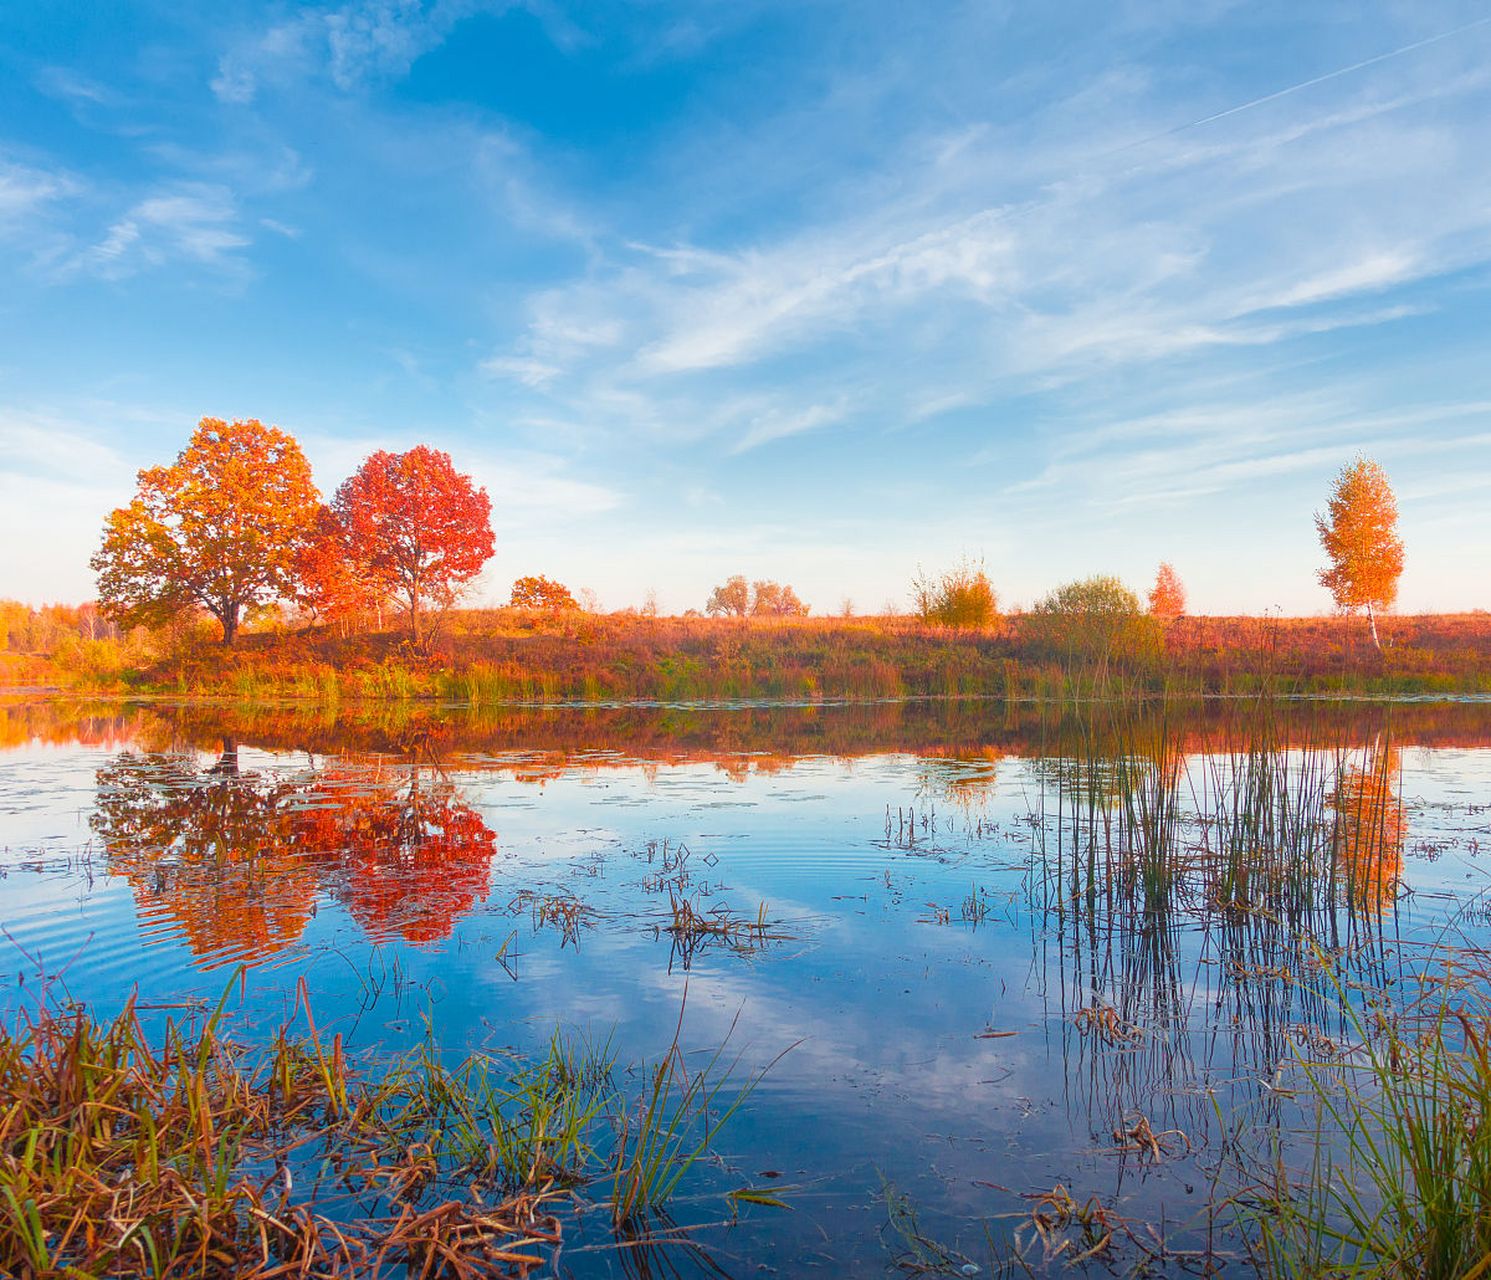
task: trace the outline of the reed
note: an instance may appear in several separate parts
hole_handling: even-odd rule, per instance
[[[680,1044],[684,1016],[682,1009],[672,1044],[648,1074],[648,1088],[635,1107],[621,1111],[612,1162],[611,1204],[613,1224],[622,1228],[662,1209],[673,1196],[685,1175],[712,1147],[721,1130],[745,1103],[773,1063],[741,1080],[739,1056],[727,1060],[724,1055],[735,1028],[700,1066],[690,1071]]]
[[[1298,1064],[1317,1119],[1308,1163],[1293,1169],[1280,1153],[1271,1179],[1257,1190],[1246,1214],[1256,1259],[1265,1274],[1379,1278],[1413,1276],[1434,1280],[1472,1280],[1491,1272],[1491,1096],[1491,1052],[1487,1040],[1491,1010],[1482,973],[1469,981],[1444,984],[1399,1016],[1371,1019],[1352,1007],[1350,1026],[1354,1045],[1334,1062],[1301,1057]]]

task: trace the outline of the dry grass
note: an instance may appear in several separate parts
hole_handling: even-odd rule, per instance
[[[479,1055],[449,1069],[430,1046],[354,1068],[339,1037],[318,1035],[303,984],[299,1004],[310,1031],[302,1037],[278,1029],[266,1048],[252,1051],[223,1034],[223,1004],[198,1028],[168,1022],[161,1036],[148,1035],[133,1000],[108,1024],[45,1000],[0,1033],[0,1274],[29,1278],[103,1276],[164,1280],[180,1277],[526,1277],[547,1266],[562,1240],[561,1207],[581,1185],[599,1184],[631,1239],[647,1236],[648,1214],[661,1209],[760,1077],[736,1089],[730,1063],[685,1074],[676,1037],[636,1109],[615,1090],[609,1059],[555,1036],[545,1057],[503,1061]]]
[[[51,683],[80,688],[135,689],[244,698],[359,699],[447,698],[476,703],[554,699],[872,698],[951,695],[1046,696],[1089,691],[1094,678],[1118,693],[1183,687],[1193,691],[1246,691],[1265,681],[1311,690],[1406,691],[1485,690],[1491,668],[1491,615],[1438,615],[1382,619],[1384,651],[1376,651],[1360,619],[1184,618],[1148,625],[1142,645],[1118,638],[1103,652],[1051,643],[1049,618],[1019,614],[982,627],[943,627],[906,617],[740,619],[670,618],[572,612],[554,616],[509,609],[455,611],[426,652],[414,652],[399,631],[345,634],[333,627],[247,634],[231,652],[194,633],[61,644],[25,668],[28,684],[44,674]]]

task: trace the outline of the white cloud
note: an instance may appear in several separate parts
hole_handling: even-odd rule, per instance
[[[252,102],[257,90],[257,78],[252,70],[239,59],[231,55],[224,55],[219,61],[218,73],[209,83],[210,89],[220,101],[234,105],[245,105]]]
[[[236,253],[252,242],[241,230],[237,205],[229,189],[215,184],[185,183],[160,189],[135,203],[94,245],[73,255],[64,266],[64,274],[91,274],[115,280],[180,259],[219,269],[241,269],[242,263]]]
[[[51,202],[77,195],[82,191],[82,185],[71,176],[7,160],[0,155],[0,227],[17,224],[37,213]]]
[[[1375,252],[1319,273],[1288,286],[1275,298],[1254,304],[1256,308],[1298,306],[1336,299],[1356,293],[1381,290],[1414,278],[1421,272],[1414,254],[1402,249]]]
[[[0,469],[15,476],[48,476],[98,482],[110,482],[129,474],[129,468],[115,448],[57,418],[11,411],[0,412]]]
[[[560,372],[559,367],[530,356],[491,357],[479,365],[483,372],[495,377],[510,377],[529,387],[542,387],[551,382]]]
[[[509,7],[499,0],[360,0],[325,11],[303,13],[239,44],[222,55],[210,87],[220,101],[234,106],[251,104],[266,85],[279,86],[323,73],[340,91],[353,93],[372,81],[404,76],[419,57],[442,43],[461,20],[477,12]]]
[[[768,443],[843,421],[850,411],[846,403],[831,405],[812,405],[799,409],[789,410],[775,408],[757,416],[752,420],[745,434],[733,448],[731,452],[740,453]]]

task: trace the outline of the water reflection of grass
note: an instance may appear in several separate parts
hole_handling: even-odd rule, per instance
[[[1277,1147],[1278,1163],[1269,1178],[1247,1185],[1241,1232],[1256,1267],[1277,1275],[1481,1277],[1491,1267],[1491,1055],[1486,1050],[1488,974],[1465,975],[1430,1013],[1388,1017],[1386,993],[1419,985],[1430,968],[1457,953],[1441,939],[1406,964],[1394,915],[1408,826],[1401,795],[1401,762],[1388,723],[1366,738],[1318,737],[1302,750],[1264,702],[1226,749],[1187,759],[1162,713],[1145,718],[1120,705],[1080,712],[1060,726],[1060,755],[1032,769],[1041,786],[1030,819],[1030,904],[1053,931],[1064,1021],[1073,1027],[1094,1129],[1111,1116],[1119,1151],[1161,1158],[1171,1154],[1144,1112],[1155,1106],[1179,1136],[1217,1128],[1231,1153]],[[1233,1204],[1213,1194],[1192,1233],[1213,1241],[1237,1226]],[[1303,1137],[1290,1127],[1299,1104],[1316,1106],[1316,1129]],[[1222,1044],[1230,1078],[1219,1081],[1210,1056]],[[1280,1082],[1298,1067],[1304,1080],[1298,1093]],[[1209,1158],[1216,1178],[1225,1152]]]
[[[561,1246],[563,1205],[582,1187],[597,1188],[610,1204],[620,1246],[635,1248],[761,1077],[743,1077],[720,1046],[701,1068],[684,1070],[680,1024],[635,1105],[619,1092],[610,1052],[558,1034],[533,1059],[476,1054],[450,1068],[431,1043],[354,1065],[338,1036],[318,1035],[303,982],[298,994],[309,1032],[277,1028],[263,1049],[252,1052],[228,1036],[223,1002],[201,1025],[167,1023],[162,1035],[148,1035],[132,1000],[111,1023],[44,998],[0,1032],[0,1270],[18,1276],[100,1275],[161,1278],[214,1275],[353,1277],[392,1271],[425,1276],[500,1277],[529,1275]],[[669,1222],[658,1243],[688,1238]]]

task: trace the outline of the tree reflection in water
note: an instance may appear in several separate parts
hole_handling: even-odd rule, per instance
[[[312,806],[296,814],[296,837],[324,868],[323,883],[375,940],[396,936],[419,944],[450,936],[456,919],[487,896],[489,865],[496,852],[496,837],[477,811],[463,801],[454,785],[433,766],[412,765],[389,773],[338,769],[320,775],[307,797]]]
[[[1403,868],[1403,856],[1408,824],[1401,796],[1401,752],[1379,740],[1363,753],[1363,763],[1346,763],[1342,768],[1333,798],[1336,815],[1336,857],[1349,903],[1359,909],[1379,913],[1395,902]]]
[[[296,772],[243,769],[236,744],[229,739],[215,762],[205,767],[194,756],[168,752],[126,752],[97,772],[97,803],[89,823],[104,845],[109,869],[130,883],[150,935],[182,938],[207,968],[244,961],[263,962],[298,942],[323,897],[337,900],[375,938],[423,943],[449,936],[457,918],[485,898],[497,836],[436,766],[427,763],[315,766]]]

